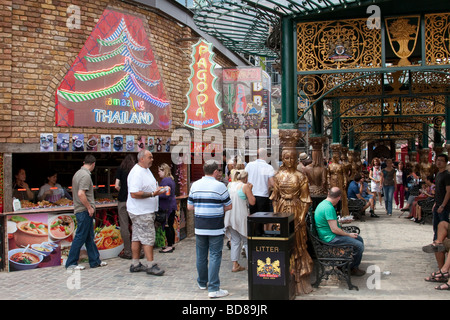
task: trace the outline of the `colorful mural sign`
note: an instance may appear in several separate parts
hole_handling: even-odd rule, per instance
[[[218,102],[219,92],[215,89],[217,78],[215,71],[215,64],[213,61],[212,45],[201,38],[192,48],[192,62],[190,66],[191,74],[189,80],[190,88],[187,95],[188,101],[188,105],[184,111],[185,115],[184,125],[194,129],[204,130],[216,127],[222,123],[221,114],[222,110]]]
[[[265,137],[270,137],[271,99],[270,101],[271,85],[270,76],[259,67],[238,67],[240,68],[223,69],[222,75],[223,103],[224,110],[223,117],[224,128],[229,129],[243,129],[244,131],[250,129],[255,129],[258,136]]]
[[[58,88],[56,94],[56,126],[85,127],[108,127],[154,129],[168,129],[171,122],[170,107],[148,37],[144,23],[140,17],[105,9],[96,26]]]

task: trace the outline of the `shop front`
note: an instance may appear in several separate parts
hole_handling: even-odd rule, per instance
[[[64,153],[12,153],[12,173],[25,169],[28,188],[18,188],[13,190],[13,194],[26,194],[27,189],[31,190],[33,197],[24,199],[14,198],[11,211],[4,211],[1,217],[2,247],[3,251],[2,260],[5,269],[10,271],[25,270],[59,265],[64,264],[77,228],[77,222],[74,212],[71,189],[72,176],[81,166],[86,152],[74,152],[65,154]],[[116,171],[124,157],[129,154],[135,157],[137,152],[121,153],[106,153],[98,152],[93,154],[97,158],[96,167],[92,174],[96,204],[96,212],[94,221],[95,239],[102,260],[117,257],[123,249],[124,244],[121,235],[117,207],[117,200],[118,192],[115,188]],[[172,190],[177,196],[177,209],[174,223],[175,237],[175,242],[179,242],[187,236],[186,224],[187,202],[187,165],[181,164],[172,166],[172,174],[176,181],[177,190]],[[51,172],[57,172],[57,183],[64,191],[64,196],[56,201],[40,200],[48,169],[51,168]],[[171,164],[170,152],[154,152],[154,163],[151,169],[154,176],[158,177],[156,168],[163,163]],[[156,247],[164,247],[166,240],[163,228],[157,223]],[[59,189],[54,187],[55,192]]]
[[[89,5],[89,10],[82,5],[63,6],[26,0],[23,6],[0,11],[0,20],[8,21],[10,38],[6,36],[4,44],[9,48],[4,52],[5,68],[0,69],[0,89],[2,108],[0,127],[0,269],[12,271],[61,265],[65,261],[77,228],[71,197],[72,176],[82,166],[85,155],[92,154],[96,157],[96,166],[92,174],[96,203],[95,226],[95,240],[103,259],[117,257],[123,248],[117,210],[116,170],[129,153],[135,157],[140,150],[150,150],[155,159],[150,169],[158,181],[157,167],[163,163],[169,164],[176,185],[177,209],[174,225],[177,242],[189,235],[187,201],[191,171],[190,163],[173,163],[171,154],[177,142],[172,140],[173,132],[182,126],[187,99],[190,56],[185,54],[201,36],[212,39],[192,26],[192,14],[172,1],[140,6],[122,2],[100,1]],[[220,68],[233,67],[247,62],[215,43],[215,60]],[[57,177],[56,183],[61,187],[51,186],[48,195],[62,192],[59,198],[43,197],[43,186],[48,183],[50,172]],[[165,246],[164,230],[159,226],[157,232],[156,246]]]

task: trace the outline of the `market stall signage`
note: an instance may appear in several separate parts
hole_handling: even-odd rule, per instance
[[[255,129],[259,137],[270,137],[271,99],[270,100],[271,89],[271,81],[270,76],[259,67],[238,67],[236,68],[224,68],[222,74],[222,92],[224,112],[223,115],[223,124],[225,129],[236,129],[240,128],[244,130]]]
[[[216,127],[222,123],[221,116],[222,109],[219,105],[219,93],[216,89],[216,85],[217,77],[214,70],[216,65],[213,61],[214,54],[212,50],[212,45],[201,38],[192,48],[192,62],[190,66],[191,74],[188,80],[190,87],[187,94],[188,104],[184,111],[185,117],[184,125],[194,129],[204,130]]]
[[[170,125],[170,103],[167,98],[162,81],[146,31],[144,22],[139,17],[106,9],[77,57],[56,92],[56,126],[83,127],[134,128],[149,129],[168,129]]]

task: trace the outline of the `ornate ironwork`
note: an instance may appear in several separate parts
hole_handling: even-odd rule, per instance
[[[426,65],[435,65],[450,64],[450,13],[441,13],[437,14],[425,14],[425,47]]]
[[[413,52],[416,46],[419,33],[420,20],[420,16],[409,16],[405,17],[386,18],[385,22],[387,33],[391,48],[396,55],[400,60],[397,65],[400,66],[408,66],[412,64],[408,59]]]
[[[193,10],[195,23],[201,30],[217,38],[228,48],[237,52],[270,57],[278,57],[279,53],[276,49],[280,47],[280,43],[276,44],[269,37],[279,24],[282,17],[295,17],[310,16],[314,14],[320,14],[384,2],[385,0],[284,0],[222,0],[218,1],[206,0],[196,0],[197,5]]]
[[[297,24],[297,71],[308,71],[334,69],[341,69],[376,68],[381,67],[381,29],[368,29],[366,26],[367,19],[352,19],[350,20],[307,22]]]

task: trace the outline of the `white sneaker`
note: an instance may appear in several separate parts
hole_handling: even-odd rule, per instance
[[[85,268],[84,266],[80,265],[72,265],[66,268],[69,270],[84,270]]]
[[[199,289],[201,290],[205,290],[208,288],[205,286],[201,286],[201,285],[197,283]]]
[[[210,297],[208,298],[219,298],[224,297],[229,295],[229,292],[226,290],[220,289],[217,291],[213,292],[209,292],[208,296]]]

